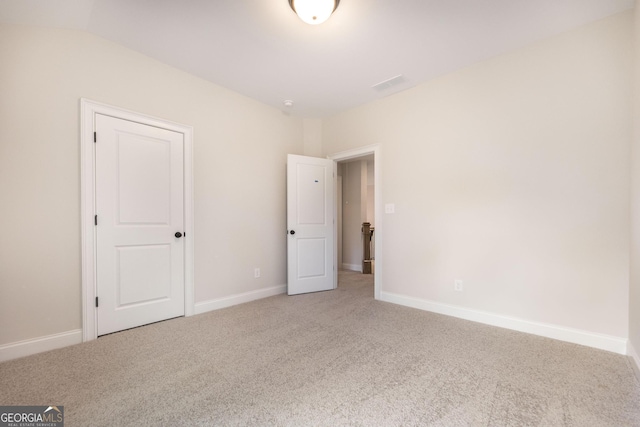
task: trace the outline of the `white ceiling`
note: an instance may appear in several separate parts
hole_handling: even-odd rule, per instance
[[[110,40],[220,85],[301,117],[324,117],[408,88],[435,77],[633,7],[634,0],[342,0],[334,15],[324,24],[313,26],[305,24],[296,17],[286,0],[0,0],[0,22],[82,29]],[[380,92],[372,85],[402,74],[405,81]],[[295,102],[289,110],[282,105],[287,98]]]

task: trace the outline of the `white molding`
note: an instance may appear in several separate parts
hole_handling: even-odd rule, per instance
[[[0,346],[0,362],[2,362],[43,352],[52,350],[68,346],[82,343],[82,330],[78,329],[60,333],[11,343]]]
[[[344,242],[342,230],[344,226],[343,219],[343,215],[344,211],[343,206],[343,190],[342,192],[343,176],[338,176],[337,169],[337,163],[334,161],[334,174],[336,178],[335,182],[336,186],[334,190],[336,196],[335,201],[335,212],[334,216],[335,226],[335,233],[334,237],[336,240],[336,248],[334,256],[334,289],[337,288],[339,271],[338,270],[342,268],[342,263],[344,256],[344,252],[343,248]]]
[[[362,270],[362,265],[350,264],[343,263],[342,265],[341,263],[341,268],[344,270],[354,271],[362,273],[363,269]]]
[[[286,293],[287,289],[287,285],[278,286],[237,294],[226,297],[200,302],[195,304],[195,314],[200,314],[248,302]]]
[[[194,224],[195,216],[193,150],[193,127],[180,125],[184,128],[185,133],[184,160],[184,207],[185,229],[185,256],[185,317],[195,315],[195,280],[194,276],[195,270],[195,226]]]
[[[632,361],[632,367],[634,370],[638,379],[640,380],[640,356],[639,356],[630,340],[627,343],[627,354],[630,358]]]
[[[494,326],[532,334],[613,352],[620,354],[627,354],[627,340],[623,338],[549,324],[534,322],[518,318],[451,305],[406,296],[387,292],[382,292],[380,300],[410,307]]]
[[[96,113],[171,130],[184,134],[184,205],[186,242],[185,247],[185,316],[195,315],[194,266],[194,203],[193,180],[193,127],[86,99],[80,98],[81,120],[80,148],[81,156],[81,231],[82,253],[82,316],[83,324],[82,335],[83,341],[89,341],[97,338],[97,312],[95,307],[96,287],[95,228],[94,224],[95,206],[95,146],[93,140]]]
[[[335,162],[347,160],[365,156],[373,154],[374,158],[375,216],[375,240],[376,252],[374,255],[375,259],[374,280],[374,297],[377,301],[381,299],[381,292],[383,285],[382,280],[384,268],[383,242],[384,238],[383,227],[384,219],[383,215],[382,180],[382,151],[380,143],[348,150],[329,155],[327,158],[331,159]],[[337,246],[337,237],[334,235],[334,241]],[[334,226],[334,233],[337,233],[337,227]],[[337,216],[337,208],[335,214]],[[334,224],[336,220],[334,217]]]

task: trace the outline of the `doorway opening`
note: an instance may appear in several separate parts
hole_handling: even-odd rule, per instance
[[[340,286],[340,277],[353,276],[354,272],[358,274],[368,275],[373,278],[374,298],[380,299],[381,277],[382,204],[380,186],[380,150],[378,145],[338,153],[328,157],[335,161],[336,188],[335,254],[336,282]],[[367,223],[373,229],[373,233],[366,233]],[[370,256],[366,257],[367,247],[370,251]]]
[[[374,172],[375,160],[373,154],[343,161],[337,163],[338,197],[337,237],[338,243],[338,270],[346,270],[359,272],[365,274],[372,274],[375,270],[375,193]],[[367,228],[374,232],[367,232]]]

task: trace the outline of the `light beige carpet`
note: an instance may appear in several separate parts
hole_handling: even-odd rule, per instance
[[[625,356],[474,323],[373,300],[372,276],[343,272],[338,290],[292,297],[282,295],[189,318],[180,318],[107,336],[87,343],[0,364],[0,405],[65,405],[66,426],[343,426],[640,426],[640,386]]]

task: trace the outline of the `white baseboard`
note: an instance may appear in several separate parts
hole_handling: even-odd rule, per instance
[[[343,263],[341,268],[344,270],[356,271],[357,272],[362,272],[362,265],[351,264],[347,264]]]
[[[78,329],[57,334],[0,345],[0,362],[6,361],[43,352],[81,343],[82,343],[82,330]],[[197,303],[195,305],[195,314],[199,314],[243,303],[284,293],[286,293],[286,285],[282,285],[269,288],[235,295],[223,298]]]
[[[381,292],[379,300],[481,323],[583,345],[630,356],[636,367],[640,372],[640,357],[631,343],[623,338],[541,323],[464,308],[387,292]],[[0,362],[6,361],[68,346],[82,343],[82,329],[70,331],[2,345],[0,347]],[[227,297],[196,303],[194,314],[198,314],[285,293],[286,284],[265,289],[243,293]]]
[[[287,287],[286,285],[282,285],[269,288],[252,291],[221,298],[200,302],[195,304],[195,314],[199,314],[232,306],[268,297],[286,293]]]
[[[532,334],[545,337],[587,346],[625,355],[627,354],[627,339],[554,325],[535,322],[522,319],[445,304],[381,291],[380,300],[432,312],[446,315],[485,324]]]
[[[628,341],[627,346],[627,354],[632,360],[632,364],[636,374],[637,377],[640,381],[640,356],[639,356],[631,342],[632,341]]]
[[[21,341],[7,344],[0,346],[0,362],[6,361],[43,352],[81,343],[82,341],[82,329],[60,333]]]

